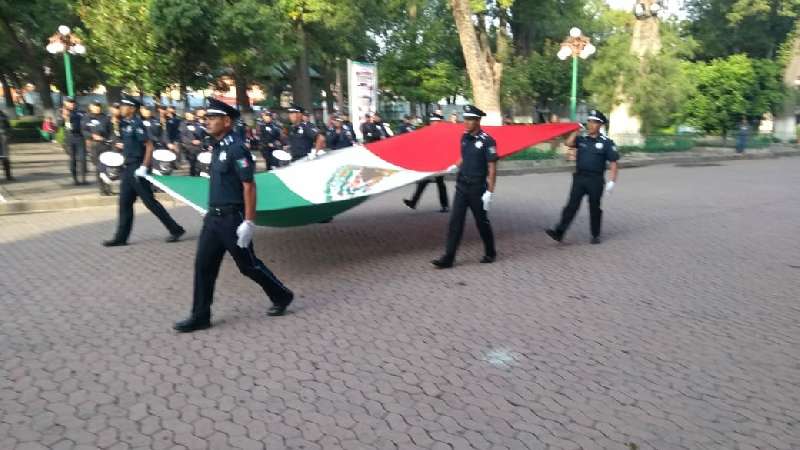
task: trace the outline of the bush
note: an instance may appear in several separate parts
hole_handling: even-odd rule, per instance
[[[511,155],[504,159],[509,160],[548,160],[555,159],[559,157],[557,150],[544,150],[532,147]]]
[[[618,146],[619,153],[625,154],[633,152],[656,153],[672,152],[687,151],[692,149],[695,145],[695,138],[691,135],[649,135],[645,137],[644,145],[640,146]]]
[[[63,145],[65,140],[65,130],[63,127],[59,127],[57,131],[55,136],[55,140],[60,144]]]

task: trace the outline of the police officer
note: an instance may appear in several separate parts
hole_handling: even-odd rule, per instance
[[[547,235],[556,241],[560,242],[575,216],[584,195],[589,196],[590,224],[592,237],[591,244],[600,244],[602,213],[600,206],[605,184],[605,191],[610,193],[614,188],[618,174],[618,168],[617,161],[619,157],[614,142],[600,132],[601,127],[607,123],[606,115],[596,110],[591,110],[588,117],[586,135],[578,136],[577,131],[572,133],[566,140],[566,146],[576,149],[576,170],[573,176],[573,180],[568,202],[562,212],[561,220],[555,228],[546,230]],[[603,178],[607,163],[610,163],[610,180],[606,183]]]
[[[376,142],[391,137],[385,127],[379,114],[377,113],[373,113],[370,118],[369,122],[365,126],[363,131],[364,133],[364,142],[367,143]]]
[[[404,134],[415,130],[416,128],[412,121],[412,116],[408,115],[404,115],[403,122],[399,125],[397,135]]]
[[[153,117],[152,111],[146,107],[142,107],[140,111],[142,123],[146,129],[149,137],[153,145],[156,149],[165,147],[163,139],[164,139],[164,131],[161,123],[159,119]]]
[[[266,169],[270,170],[278,164],[273,155],[273,151],[281,149],[283,145],[281,139],[281,129],[273,120],[273,116],[270,111],[265,109],[261,112],[261,116],[257,122],[258,146],[261,153],[266,163]]]
[[[441,122],[444,120],[444,116],[441,114],[441,110],[438,110],[430,114],[429,119],[429,123],[432,124],[436,122]]]
[[[498,158],[495,140],[481,129],[480,122],[485,113],[473,105],[465,105],[463,117],[466,130],[461,140],[461,160],[449,170],[459,168],[452,212],[450,217],[446,251],[443,256],[432,261],[433,265],[439,268],[449,268],[453,266],[457,249],[461,239],[467,208],[471,210],[484,245],[485,253],[480,263],[493,263],[496,258],[496,253],[493,232],[487,215],[495,188],[496,176],[496,167]]]
[[[82,126],[82,131],[85,141],[85,145],[88,150],[93,162],[95,166],[96,176],[102,193],[105,193],[103,183],[101,183],[99,175],[101,170],[99,159],[99,155],[109,149],[109,140],[111,136],[111,123],[108,117],[102,113],[102,104],[98,101],[94,101],[89,108],[89,114],[83,117]]]
[[[85,144],[82,132],[81,124],[85,113],[79,110],[75,101],[72,97],[64,97],[62,116],[65,129],[65,144],[70,160],[70,170],[75,185],[86,184],[87,161]]]
[[[436,183],[439,196],[440,206],[440,212],[445,213],[449,212],[448,197],[444,176],[436,176],[432,178],[426,178],[418,182],[414,193],[411,199],[403,199],[403,203],[411,209],[415,209],[425,189],[432,181]],[[406,116],[404,122],[399,129],[398,134],[402,134],[416,129],[411,122],[410,116]],[[430,117],[431,123],[440,122],[443,118],[434,112]]]
[[[348,129],[344,128],[342,118],[335,115],[332,119],[332,127],[326,132],[326,142],[328,149],[335,150],[352,146],[355,138]]]
[[[226,251],[231,255],[241,273],[258,283],[273,303],[266,315],[273,316],[282,316],[294,297],[292,291],[282,284],[268,268],[255,256],[252,241],[255,225],[256,186],[254,179],[254,166],[251,154],[232,129],[239,112],[234,108],[215,99],[209,99],[209,107],[207,111],[207,126],[213,142],[208,211],[204,219],[196,254],[194,284],[194,299],[191,313],[188,318],[175,324],[174,329],[180,332],[189,332],[209,328],[211,324],[211,309],[215,283],[223,257]]]
[[[343,114],[342,116],[341,114],[343,128],[349,131],[351,136],[352,136],[353,142],[356,142],[357,140],[353,123],[352,123],[348,114]]]
[[[2,163],[5,175],[7,181],[13,181],[14,179],[11,172],[11,167],[9,155],[10,151],[8,142],[10,141],[8,135],[10,128],[10,123],[7,116],[4,111],[0,110],[0,161]]]
[[[307,156],[311,158],[315,157],[317,152],[324,147],[324,136],[320,135],[318,129],[309,122],[303,120],[304,109],[298,105],[292,104],[288,109],[291,124],[288,133],[288,139],[289,151],[292,157],[292,162]]]
[[[102,243],[106,246],[121,246],[126,245],[133,224],[133,206],[137,198],[141,198],[146,207],[160,220],[170,233],[167,242],[177,242],[185,232],[184,228],[177,224],[165,209],[154,197],[151,184],[145,178],[151,162],[153,147],[153,142],[144,123],[137,113],[140,103],[133,97],[125,96],[121,103],[121,112],[123,117],[120,123],[121,143],[116,145],[122,147],[124,159],[124,165],[121,180],[119,199],[119,218],[117,230],[113,238]]]
[[[177,115],[174,107],[171,106],[166,108],[166,136],[167,148],[174,152],[176,154],[177,158],[176,162],[180,162],[181,155],[184,153],[181,149],[181,142],[182,142],[180,129],[182,121]]]
[[[194,113],[186,112],[179,128],[180,134],[180,147],[184,156],[189,163],[189,176],[199,176],[199,172],[197,164],[197,157],[203,150],[203,141],[205,137],[205,129],[195,119]]]

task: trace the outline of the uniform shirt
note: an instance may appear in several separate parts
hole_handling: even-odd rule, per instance
[[[176,142],[181,140],[180,126],[183,121],[177,117],[172,117],[167,120],[166,126],[167,130],[167,139],[171,142]]]
[[[580,172],[587,172],[601,174],[606,170],[606,161],[617,161],[619,158],[614,142],[606,136],[600,134],[596,137],[592,137],[587,135],[576,137],[575,143],[576,147],[576,169]]]
[[[254,164],[251,154],[242,141],[234,131],[230,131],[227,135],[220,140],[213,143],[210,177],[209,206],[220,207],[228,205],[244,205],[243,190],[242,182],[253,182]]]
[[[98,134],[105,140],[110,138],[112,132],[111,127],[111,123],[108,117],[104,114],[88,114],[83,119],[82,127],[81,127],[85,140],[94,141],[93,136],[94,134]]]
[[[202,146],[202,143],[205,136],[205,129],[199,125],[196,121],[182,121],[179,128],[180,134],[180,140],[183,145],[197,147]],[[195,140],[200,141],[200,144],[196,145],[191,142]]]
[[[142,119],[142,123],[148,131],[150,139],[153,141],[154,145],[162,142],[163,130],[161,124],[158,120],[151,117],[147,119]]]
[[[496,141],[482,130],[480,130],[474,135],[468,132],[464,133],[461,140],[461,150],[462,164],[459,173],[461,175],[473,178],[485,178],[488,174],[488,163],[497,161],[499,159],[497,154]]]
[[[82,133],[81,124],[85,114],[83,111],[79,111],[77,108],[71,111],[70,110],[68,127],[72,135],[81,135]]]
[[[144,124],[142,120],[139,116],[134,116],[130,119],[121,119],[120,124],[120,133],[123,146],[123,155],[125,158],[125,165],[141,164],[144,160],[146,143],[151,140],[148,128]]]
[[[404,134],[415,130],[416,128],[413,124],[404,122],[398,127],[398,131],[397,134]]]
[[[343,128],[348,130],[353,138],[354,143],[356,140],[356,136],[354,127],[351,121],[344,121],[343,120],[342,125]]]
[[[388,133],[385,129],[382,123],[369,123],[365,125],[363,132],[364,132],[364,139],[365,143],[375,142],[384,139],[388,137]]]
[[[268,123],[260,118],[257,122],[258,135],[260,143],[263,147],[274,149],[280,149],[282,146],[281,139],[281,129],[276,125],[274,121]]]
[[[307,155],[314,146],[315,141],[318,134],[318,129],[308,122],[303,122],[297,125],[290,125],[289,132],[288,141],[290,148],[290,152],[293,159],[301,158]]]
[[[326,143],[327,147],[333,150],[349,147],[353,145],[354,137],[349,131],[343,127],[341,129],[331,128],[328,131],[326,135]]]

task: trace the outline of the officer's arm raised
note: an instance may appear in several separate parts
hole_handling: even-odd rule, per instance
[[[569,134],[565,142],[566,147],[575,148],[576,146],[576,139],[578,131],[576,130]]]

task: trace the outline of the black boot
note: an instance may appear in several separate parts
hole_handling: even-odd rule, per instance
[[[182,333],[186,333],[210,328],[211,326],[210,318],[199,318],[194,316],[190,316],[190,317],[184,320],[175,323],[173,327],[175,331]]]
[[[544,231],[546,232],[545,233],[554,240],[558,242],[561,242],[563,238],[563,233],[553,229],[548,229]]]
[[[284,316],[288,307],[292,302],[294,298],[294,295],[290,290],[288,294],[285,298],[278,302],[274,302],[274,305],[268,310],[267,315],[270,316]]]

